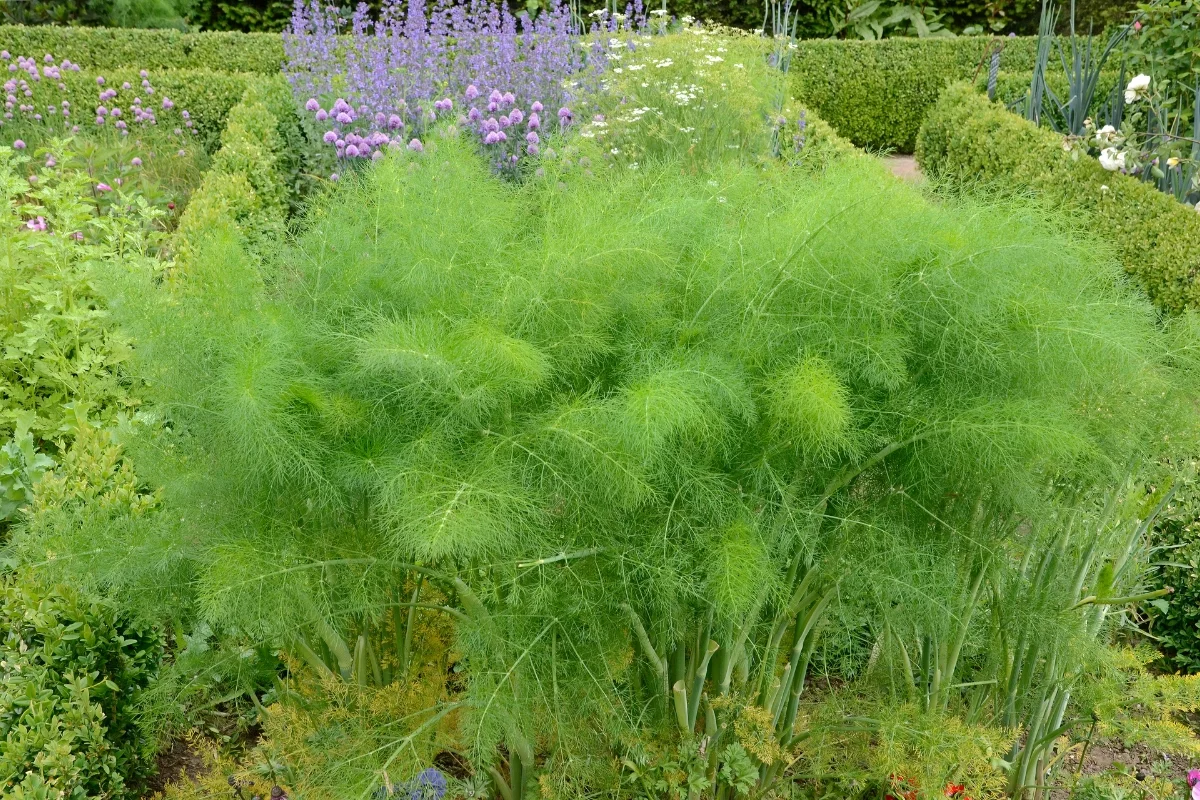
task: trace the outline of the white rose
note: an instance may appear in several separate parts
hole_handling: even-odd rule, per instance
[[[1132,103],[1136,101],[1142,92],[1149,87],[1151,80],[1150,76],[1143,74],[1139,74],[1130,80],[1124,94],[1126,103]]]
[[[1125,168],[1125,154],[1119,151],[1115,148],[1110,147],[1102,150],[1099,157],[1099,161],[1102,167],[1108,171],[1116,171]]]

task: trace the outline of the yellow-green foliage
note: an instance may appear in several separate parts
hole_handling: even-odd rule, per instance
[[[1145,666],[1159,657],[1154,650],[1109,649],[1104,651],[1102,660],[1094,664],[1079,696],[1079,702],[1086,708],[1090,707],[1099,723],[1099,736],[1115,738],[1130,746],[1137,745],[1183,757],[1193,761],[1200,757],[1200,739],[1186,723],[1186,715],[1200,710],[1200,674],[1182,675],[1159,675],[1148,672]]]
[[[1076,214],[1085,229],[1112,245],[1126,271],[1135,277],[1159,307],[1174,312],[1200,307],[1200,214],[1146,183],[1104,170],[1096,160],[1081,154],[1076,160],[1063,149],[1061,135],[1039,128],[975,92],[969,85],[961,84],[947,90],[921,130],[916,155],[925,172],[936,176],[1031,191],[1051,206]]]
[[[2,25],[0,29],[0,47],[13,53],[39,58],[47,52],[58,58],[66,58],[86,69],[111,69],[119,67],[154,69],[202,69],[270,75],[278,73],[284,57],[281,37],[277,34],[223,32],[185,33],[175,30],[158,29],[102,28]]]
[[[922,122],[948,83],[971,78],[977,74],[991,40],[984,37],[965,37],[954,39],[921,39],[897,38],[874,41],[803,40],[791,56],[792,91],[798,100],[821,115],[837,132],[861,147],[892,148],[911,153]],[[1034,36],[1005,40],[1001,63],[1006,70],[1032,69],[1037,44]]]
[[[964,721],[958,716],[923,712],[914,704],[895,705],[878,696],[835,692],[821,696],[818,702],[801,706],[807,733],[789,756],[797,774],[818,781],[832,777],[851,785],[856,781],[877,781],[887,776],[901,778],[922,797],[942,797],[944,787],[950,783],[965,785],[967,795],[978,800],[1003,796],[1005,779],[994,760],[1006,754],[1014,733]]]

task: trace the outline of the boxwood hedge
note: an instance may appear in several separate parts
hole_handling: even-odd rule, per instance
[[[1104,170],[1095,159],[1081,155],[1077,160],[1064,150],[1062,136],[1037,127],[986,98],[966,82],[947,89],[920,129],[916,149],[918,163],[928,175],[958,181],[1003,186],[1006,191],[1030,191],[1051,206],[1077,215],[1083,227],[1110,244],[1128,272],[1138,280],[1158,306],[1172,313],[1200,307],[1200,213],[1137,179]]]
[[[31,55],[39,58],[47,52],[59,59],[66,58],[88,70],[109,70],[120,67],[135,67],[149,69],[198,69],[265,74],[277,74],[283,61],[282,39],[279,34],[222,32],[190,33],[164,29],[126,29],[43,26],[0,25],[0,47],[15,55]]]
[[[797,99],[818,113],[842,135],[861,147],[894,149],[904,152],[912,152],[921,123],[947,84],[986,73],[985,57],[994,40],[984,37],[962,37],[950,39],[919,39],[897,38],[874,41],[806,40],[791,54],[792,91]],[[1036,50],[1035,37],[1013,37],[1002,40],[1001,68],[1007,71],[1032,71]]]

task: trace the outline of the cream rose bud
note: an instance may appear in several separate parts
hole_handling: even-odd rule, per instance
[[[1125,154],[1119,151],[1115,148],[1110,147],[1102,150],[1099,157],[1099,161],[1102,167],[1108,171],[1116,171],[1125,167]]]

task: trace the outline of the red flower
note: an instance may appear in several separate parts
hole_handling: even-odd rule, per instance
[[[945,786],[944,795],[949,798],[954,798],[957,800],[971,800],[965,793],[965,785],[950,782]]]

